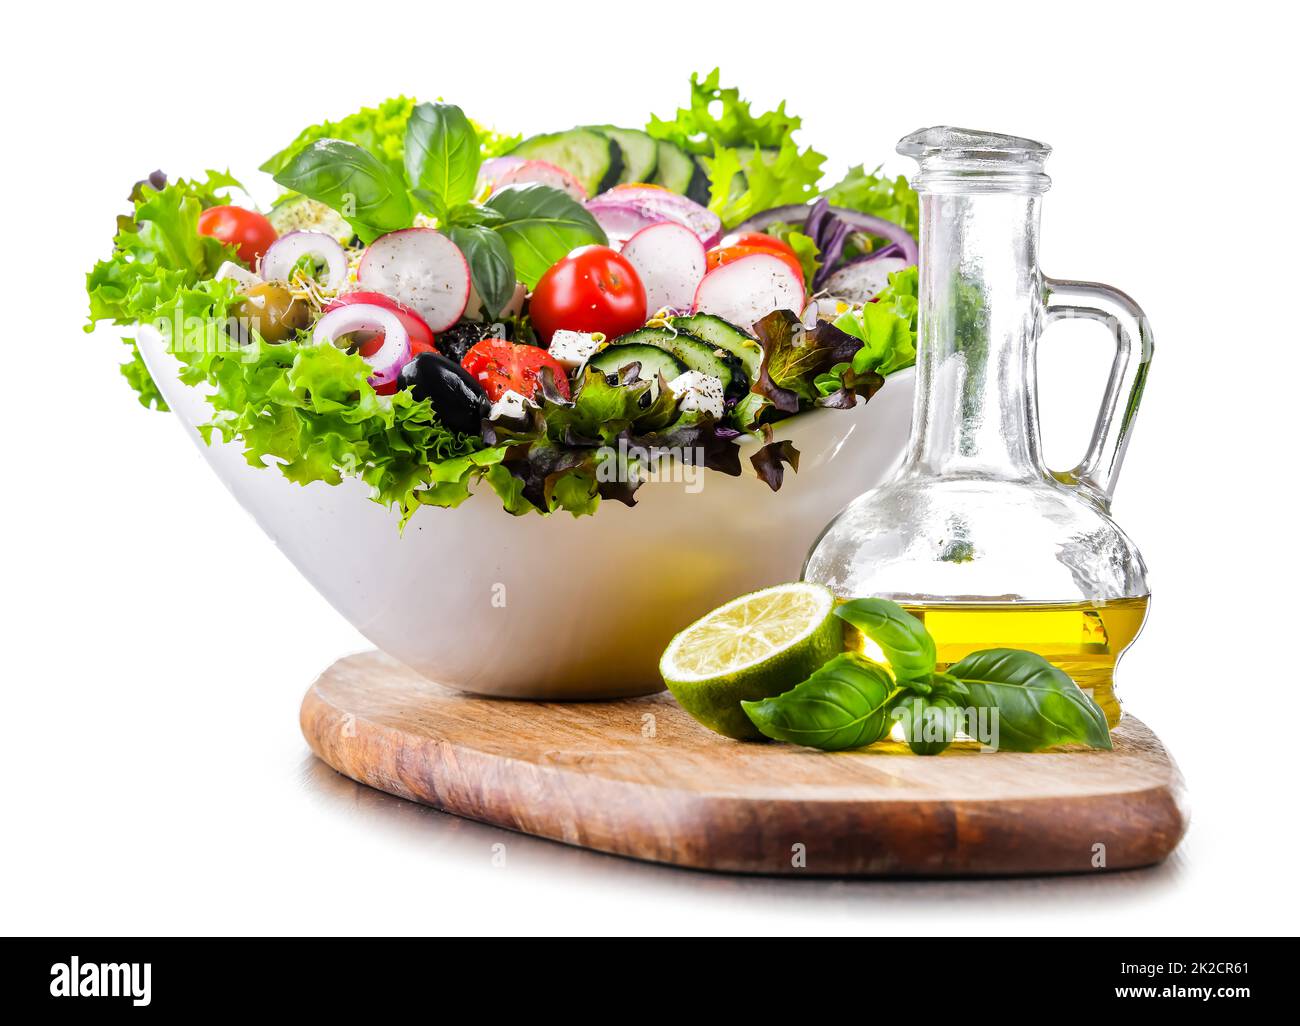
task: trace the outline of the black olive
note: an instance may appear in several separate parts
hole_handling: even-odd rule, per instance
[[[458,364],[437,353],[422,353],[406,364],[400,373],[398,386],[410,389],[417,400],[429,399],[434,411],[446,427],[465,434],[479,435],[481,428],[481,422],[490,409],[485,392],[472,375]]]
[[[461,363],[469,349],[479,342],[493,334],[493,325],[485,323],[468,321],[463,320],[442,332],[437,336],[435,344],[440,353],[457,364]]]

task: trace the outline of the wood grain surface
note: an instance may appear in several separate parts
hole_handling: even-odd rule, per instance
[[[976,876],[1116,870],[1155,864],[1170,854],[1186,831],[1187,819],[1181,774],[1157,738],[1142,722],[1127,716],[1114,733],[1114,751],[1071,750],[1037,754],[981,753],[973,744],[923,759],[888,741],[858,752],[828,754],[777,743],[736,742],[711,733],[687,716],[667,694],[599,703],[534,703],[474,697],[431,682],[379,652],[341,658],[311,686],[301,708],[302,732],[315,753],[335,770],[371,787],[485,823],[614,854],[693,868],[746,873],[875,876]]]

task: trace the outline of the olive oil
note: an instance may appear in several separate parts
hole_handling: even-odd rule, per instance
[[[1137,638],[1148,611],[1149,595],[1098,604],[1001,604],[945,603],[903,606],[922,621],[936,642],[939,669],[944,670],[970,653],[988,648],[1016,648],[1036,652],[1066,673],[1099,704],[1112,728],[1120,721],[1120,704],[1114,693],[1114,669],[1121,654]]]

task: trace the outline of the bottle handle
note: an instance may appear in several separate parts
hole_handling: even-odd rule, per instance
[[[1086,318],[1106,325],[1115,339],[1116,351],[1105,393],[1088,448],[1082,460],[1073,470],[1051,473],[1061,482],[1078,488],[1104,509],[1109,508],[1133,423],[1142,395],[1153,350],[1153,339],[1146,316],[1133,300],[1120,290],[1098,283],[1061,280],[1044,277],[1042,281],[1045,312],[1044,327],[1065,319]]]

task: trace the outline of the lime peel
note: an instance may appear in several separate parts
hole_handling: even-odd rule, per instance
[[[841,624],[832,615],[835,602],[832,592],[820,585],[798,582],[763,589],[730,601],[687,627],[674,638],[661,657],[660,670],[670,691],[687,712],[709,728],[734,738],[762,737],[741,708],[740,701],[772,697],[793,688],[843,648]]]

